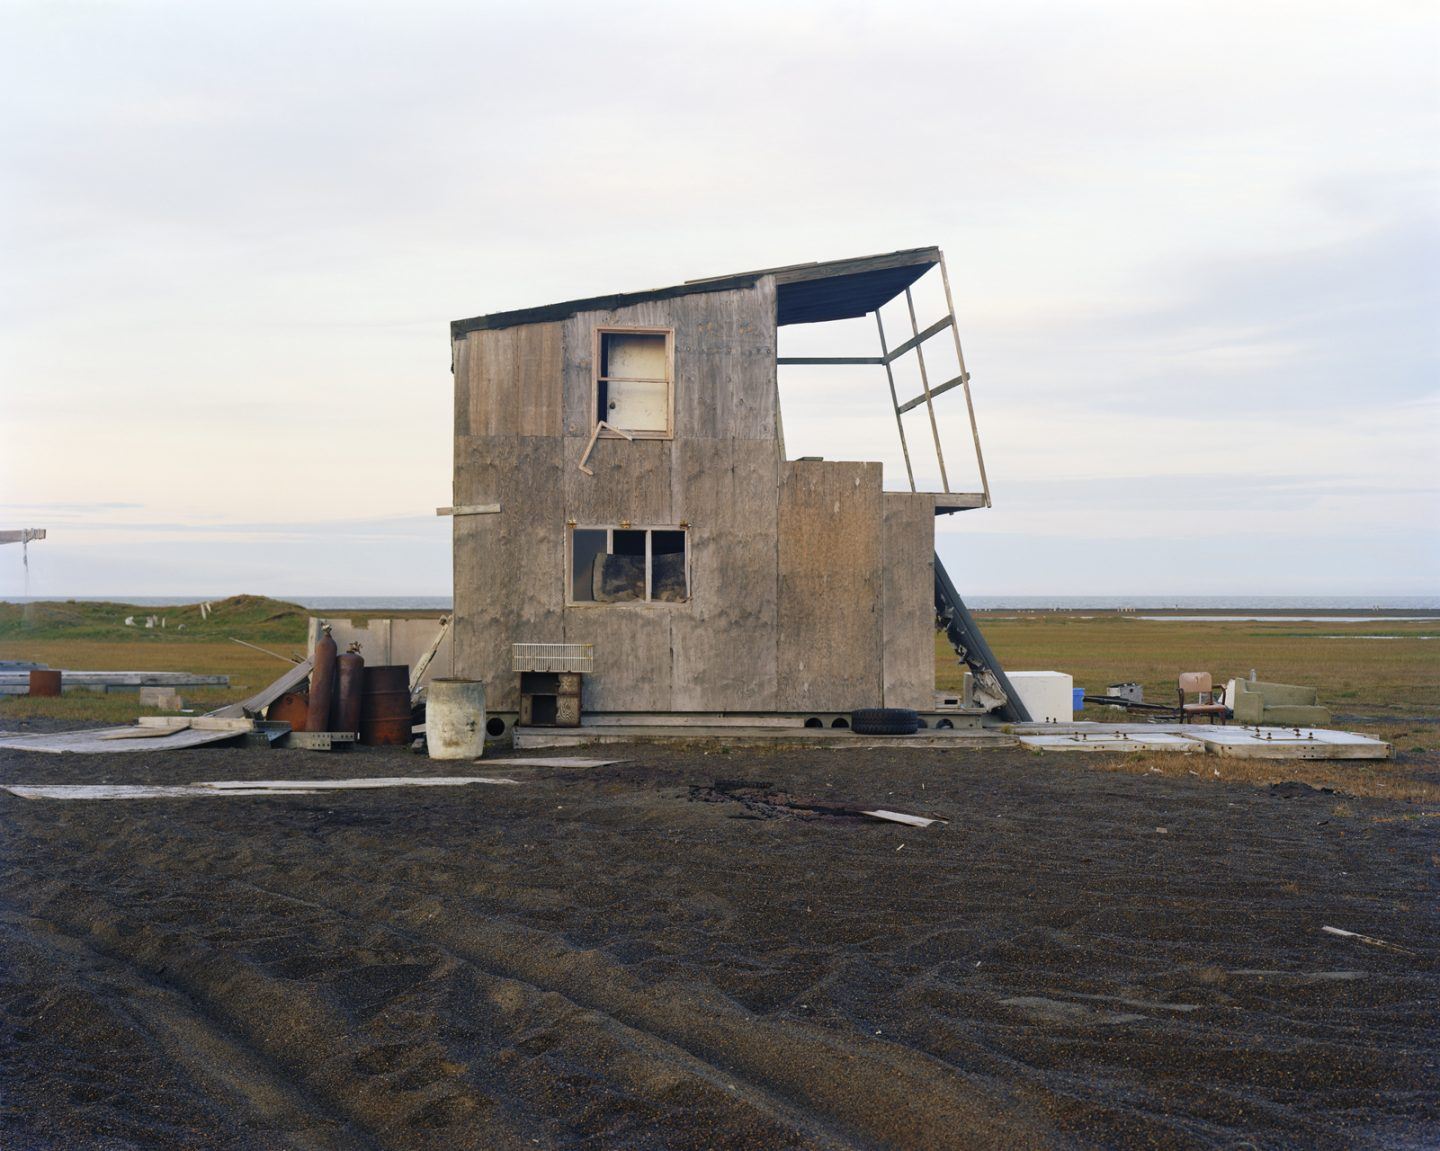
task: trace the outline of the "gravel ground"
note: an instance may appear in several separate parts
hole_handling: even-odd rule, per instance
[[[1281,788],[1120,774],[1018,752],[737,751],[636,747],[601,749],[630,762],[596,770],[434,763],[399,750],[331,754],[224,748],[102,757],[0,752],[0,782],[138,782],[427,774],[504,774],[521,784],[306,795],[62,803],[0,796],[0,1148],[608,1148],[1431,1147],[1440,1143],[1440,1011],[1435,814],[1415,805]],[[848,816],[834,803],[943,814],[949,823],[921,830]],[[1387,941],[1387,948],[1322,932],[1327,924]]]

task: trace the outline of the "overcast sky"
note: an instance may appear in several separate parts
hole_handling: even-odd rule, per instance
[[[1440,594],[1440,178],[1440,17],[1433,3],[654,4],[0,3],[0,527],[48,527],[49,540],[31,546],[31,594],[449,594],[449,523],[432,510],[450,502],[452,399],[447,323],[454,318],[758,267],[936,244],[947,252],[995,506],[942,519],[940,549],[964,594]],[[853,367],[845,377],[781,376],[789,453],[885,460],[887,486],[905,485],[882,380]],[[964,405],[953,395],[939,408],[953,487],[973,473]],[[25,591],[18,547],[0,548],[0,597]],[[819,330],[785,330],[781,347],[814,344]],[[835,335],[848,346],[874,336],[869,327]]]

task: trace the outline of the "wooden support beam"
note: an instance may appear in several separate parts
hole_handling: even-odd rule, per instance
[[[943,490],[949,493],[948,477],[943,456],[943,451],[938,431],[938,425],[934,411],[923,350],[919,345],[922,341],[911,290],[908,286],[905,290],[907,306],[914,336],[915,350],[920,373],[925,402],[929,416],[940,471]]]
[[[899,406],[897,410],[902,414],[926,403],[927,399],[931,399],[967,382],[969,378],[968,373],[962,376],[958,376],[930,390],[928,396],[923,394]]]
[[[781,366],[790,365],[881,365],[888,362],[885,357],[778,357],[776,363]]]
[[[969,378],[966,368],[956,322],[953,328],[955,347],[960,373],[959,379],[963,382],[966,401],[986,507],[991,507],[991,497],[969,385]],[[939,263],[947,304],[953,320],[955,312],[945,261],[942,252]]]
[[[462,505],[450,507],[440,507],[436,509],[437,516],[457,516],[487,514],[498,514],[501,509],[499,504],[486,504],[484,505]]]
[[[931,337],[954,323],[953,317],[948,315],[887,353],[887,360],[891,362],[911,350],[916,348]]]

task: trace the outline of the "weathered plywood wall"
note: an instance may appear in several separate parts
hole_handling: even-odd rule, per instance
[[[779,627],[778,644],[779,706],[781,710],[844,710],[881,704],[882,694],[883,586],[881,464],[875,463],[796,462],[783,464],[778,513]]]
[[[456,443],[454,505],[499,503],[500,513],[455,518],[455,675],[485,680],[491,708],[508,711],[519,705],[509,649],[514,641],[594,643],[596,672],[587,680],[585,707],[611,711],[836,711],[891,702],[926,705],[933,686],[929,629],[929,557],[934,531],[925,497],[882,497],[880,464],[782,461],[777,436],[775,295],[772,280],[763,277],[753,289],[698,294],[511,329],[475,331],[455,341]],[[688,527],[691,597],[685,604],[566,604],[566,527],[626,524]],[[675,331],[675,439],[598,441],[589,459],[590,476],[577,468],[593,430],[592,361],[596,326],[670,327]]]
[[[927,710],[935,705],[935,624],[933,581],[934,530],[934,498],[927,494],[885,492],[882,497],[884,536],[883,705]]]

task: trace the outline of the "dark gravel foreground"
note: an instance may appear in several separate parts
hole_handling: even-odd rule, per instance
[[[436,764],[402,751],[337,754],[225,749],[89,757],[0,752],[0,782],[175,782],[203,779],[505,773],[522,786],[336,793],[307,797],[88,802],[25,801],[0,791],[0,1148],[31,1148],[618,1148],[1433,1147],[1440,1143],[1440,977],[1434,813],[1397,802],[1110,773],[1018,752],[708,752],[693,749],[601,749],[631,763],[587,770]],[[749,783],[767,795],[945,813],[951,823],[923,830],[730,797]],[[1401,951],[1323,934],[1326,923],[1386,940]]]

